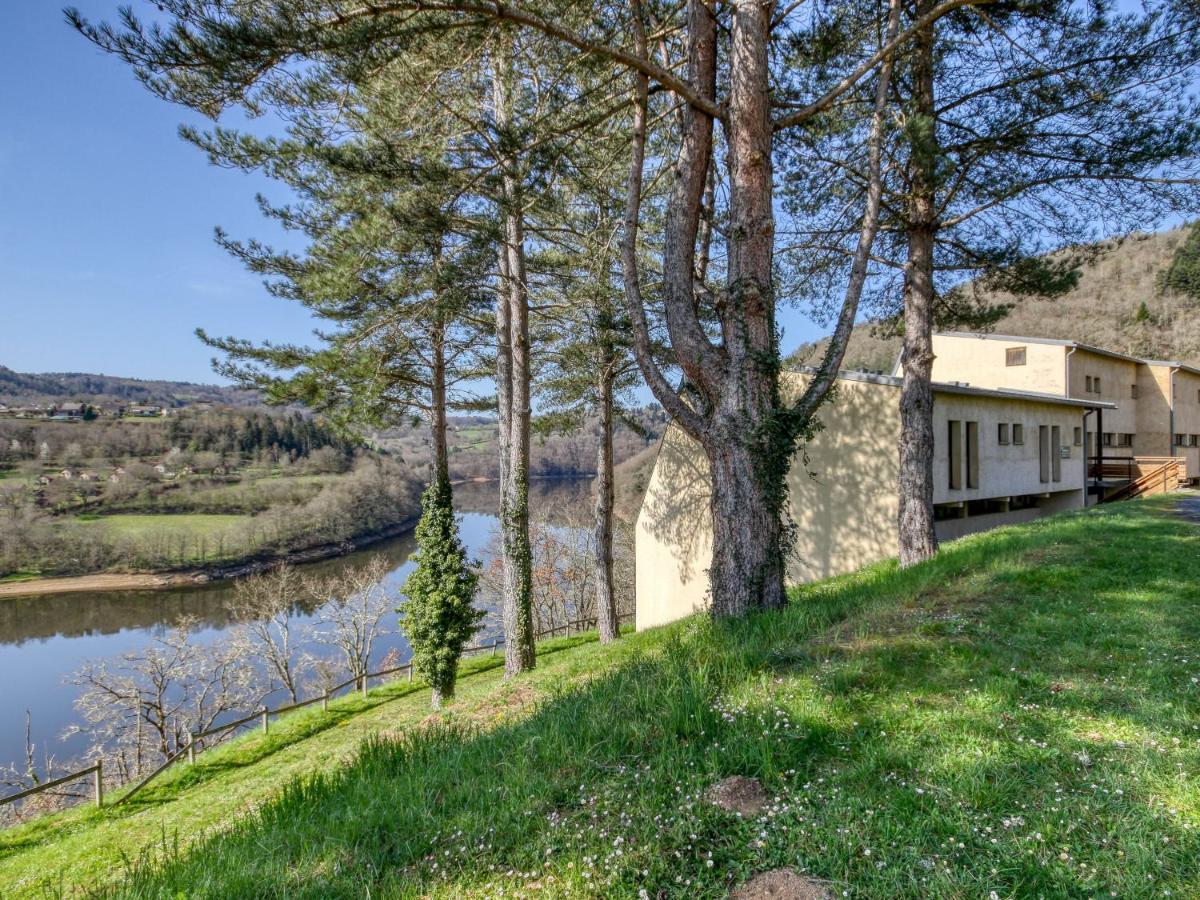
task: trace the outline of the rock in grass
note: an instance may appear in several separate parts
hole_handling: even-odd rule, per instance
[[[746,883],[734,889],[731,895],[732,900],[802,900],[832,900],[833,895],[826,882],[803,875],[790,868],[781,868],[757,874]]]
[[[711,786],[706,795],[709,801],[720,808],[747,817],[756,816],[762,812],[768,801],[768,796],[757,779],[740,776],[731,776]]]

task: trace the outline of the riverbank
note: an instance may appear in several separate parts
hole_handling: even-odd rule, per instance
[[[281,564],[301,565],[343,556],[410,532],[416,527],[417,518],[409,518],[395,525],[344,541],[325,544],[281,554],[265,555],[224,565],[139,573],[101,573],[26,579],[0,584],[0,599],[55,594],[106,591],[149,591],[207,584],[216,581],[228,580],[262,573]]]
[[[0,834],[0,880],[12,897],[100,889],[104,896],[479,896],[724,897],[755,874],[790,866],[829,895],[875,897],[1149,896],[1196,896],[1200,881],[1200,792],[1190,775],[1200,767],[1195,649],[1199,634],[1200,528],[1173,513],[1167,498],[1061,515],[958,540],[929,562],[901,571],[891,562],[798,590],[787,608],[714,627],[701,617],[635,634],[609,646],[588,644],[540,654],[536,671],[505,681],[498,669],[464,679],[453,705],[431,717],[426,693],[401,682],[292,718],[200,757],[124,807],[75,810]],[[758,810],[736,817],[706,801],[713,786],[735,775],[758,780],[744,798]],[[486,656],[464,666],[500,664]]]

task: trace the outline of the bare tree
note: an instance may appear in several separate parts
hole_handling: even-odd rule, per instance
[[[234,633],[233,640],[241,649],[241,656],[262,663],[279,687],[287,692],[292,703],[299,701],[299,686],[303,657],[297,658],[296,644],[303,641],[309,629],[295,626],[296,603],[307,589],[300,575],[288,565],[282,564],[271,572],[237,581],[234,586],[234,598],[230,612],[243,623]]]
[[[264,696],[256,672],[232,645],[201,646],[194,638],[196,622],[185,622],[141,650],[127,652],[113,662],[88,662],[68,680],[83,689],[75,704],[86,724],[70,728],[67,735],[82,732],[92,737],[91,756],[114,756],[119,774],[135,778],[149,766],[163,761],[184,746],[189,734],[212,728],[223,714],[255,707]]]
[[[358,680],[368,673],[371,654],[376,640],[389,632],[384,621],[397,605],[397,599],[384,583],[391,568],[384,556],[374,556],[365,566],[352,568],[314,583],[311,588],[317,597],[326,600],[313,631],[313,641],[335,648],[339,651],[352,677]]]

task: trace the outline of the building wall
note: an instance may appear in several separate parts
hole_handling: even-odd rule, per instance
[[[934,382],[965,382],[973,386],[987,388],[1003,388],[1061,395],[1066,395],[1066,380],[1065,347],[1058,345],[1031,343],[984,338],[934,335],[933,346],[935,357],[932,375]],[[1026,364],[1021,366],[1007,366],[1006,351],[1022,347],[1026,349]]]
[[[1176,446],[1175,455],[1185,457],[1188,461],[1188,475],[1192,478],[1200,478],[1200,446],[1190,446],[1191,435],[1196,435],[1200,441],[1200,374],[1181,369],[1175,372],[1174,381],[1175,415],[1174,432],[1189,436],[1189,446]]]
[[[899,391],[894,385],[839,379],[835,397],[818,414],[823,427],[796,458],[788,477],[791,513],[798,529],[797,553],[789,565],[789,582],[800,583],[854,571],[868,564],[897,555]],[[1036,508],[939,523],[939,531],[954,536],[1083,505],[1083,463],[1074,447],[1070,459],[1062,459],[1062,480],[1048,485],[1039,481],[1037,426],[1058,424],[1067,442],[1083,410],[1058,404],[935,392],[935,503],[1053,492]],[[712,547],[708,465],[701,448],[674,425],[667,432],[636,523],[636,621],[639,629],[672,621],[707,607],[707,573]],[[948,420],[979,421],[979,488],[951,491],[948,486]],[[996,425],[1002,421],[1021,421],[1027,430],[1025,446],[998,446]],[[799,376],[785,375],[786,386],[795,392],[803,382]]]
[[[934,462],[934,503],[943,503],[1082,489],[1086,483],[1082,447],[1073,444],[1073,429],[1082,426],[1083,410],[1077,407],[1013,398],[1000,398],[966,394],[937,393],[935,397],[934,418],[935,449]],[[965,476],[959,489],[950,488],[948,441],[950,420],[964,422],[979,422],[979,445],[978,488],[968,487]],[[1058,427],[1060,435],[1059,447],[1050,449],[1059,453],[1059,481],[1054,481],[1051,459],[1051,482],[1041,482],[1039,426]],[[1008,424],[1009,444],[1000,444],[998,425]],[[1013,443],[1013,427],[1021,423],[1024,432],[1022,444]]]
[[[1171,367],[1142,364],[1138,369],[1139,398],[1136,402],[1137,454],[1141,456],[1170,456],[1172,442],[1171,419],[1172,390]]]
[[[1131,386],[1139,384],[1138,371],[1142,367],[1139,363],[1090,352],[1084,349],[1077,349],[1070,357],[1070,382],[1068,396],[1086,400],[1099,400],[1117,404],[1117,409],[1103,410],[1103,433],[1135,435],[1133,447],[1109,446],[1103,448],[1103,455],[1117,457],[1149,454],[1143,448],[1138,433],[1137,399],[1132,396]],[[1087,392],[1088,377],[1099,379],[1100,392]],[[1096,431],[1097,416],[1093,415],[1089,420],[1089,430]]]

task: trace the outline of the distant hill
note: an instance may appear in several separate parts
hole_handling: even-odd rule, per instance
[[[996,302],[1013,302],[1009,315],[995,326],[996,333],[1073,340],[1137,356],[1200,363],[1200,301],[1159,289],[1158,280],[1189,233],[1188,227],[1150,234],[1136,233],[1119,240],[1103,242],[1099,256],[1082,271],[1080,282],[1072,292],[1055,300],[1043,301],[996,296]],[[887,323],[858,325],[851,339],[843,368],[861,368],[891,372],[901,345]],[[792,363],[816,363],[824,349],[825,341],[803,345],[789,358]]]
[[[45,373],[39,374],[19,373],[0,365],[0,402],[10,405],[53,403],[59,401],[80,401],[95,405],[150,404],[177,408],[200,402],[240,406],[256,405],[259,401],[258,393],[225,386],[169,381],[136,379],[85,373]]]

